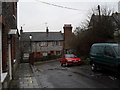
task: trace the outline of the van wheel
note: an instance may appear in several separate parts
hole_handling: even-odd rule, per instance
[[[97,69],[96,65],[93,63],[92,64],[91,69],[92,71],[96,71]]]

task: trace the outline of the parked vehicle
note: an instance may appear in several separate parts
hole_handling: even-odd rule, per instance
[[[91,69],[94,71],[98,69],[99,68],[104,69],[102,68],[111,70],[115,71],[120,72],[120,44],[114,43],[95,43],[97,44],[93,44],[91,47],[90,54],[90,59]]]
[[[72,65],[75,64],[80,65],[81,63],[81,59],[76,56],[77,55],[71,54],[64,54],[64,55],[60,60],[61,66],[65,65],[66,66]]]

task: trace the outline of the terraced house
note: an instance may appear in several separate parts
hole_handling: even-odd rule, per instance
[[[67,49],[68,47],[67,42],[63,42],[66,41],[72,34],[72,28],[71,24],[65,24],[64,27],[64,33],[60,32],[62,31],[58,32],[50,32],[47,26],[46,28],[46,32],[23,32],[22,27],[20,31],[21,33],[21,51],[22,55],[21,53],[22,57],[21,55],[22,59],[20,60],[27,61],[29,59],[29,55],[30,53],[34,53],[34,57],[41,58],[45,56],[48,56],[49,55],[53,57],[55,56],[59,56],[63,54],[64,50],[62,49]],[[32,37],[31,39],[29,38]]]

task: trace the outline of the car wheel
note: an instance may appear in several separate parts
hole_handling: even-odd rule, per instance
[[[66,68],[68,65],[67,61],[65,64]]]
[[[61,63],[61,66],[63,66],[63,63]]]
[[[97,69],[96,65],[94,64],[96,63],[92,63],[91,69],[92,71],[96,71]]]

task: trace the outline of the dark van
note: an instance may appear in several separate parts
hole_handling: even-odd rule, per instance
[[[98,68],[102,68],[111,70],[115,71],[120,72],[120,44],[114,43],[95,43],[97,44],[93,44],[91,47],[90,54],[90,59],[91,69],[94,71],[98,69]]]

